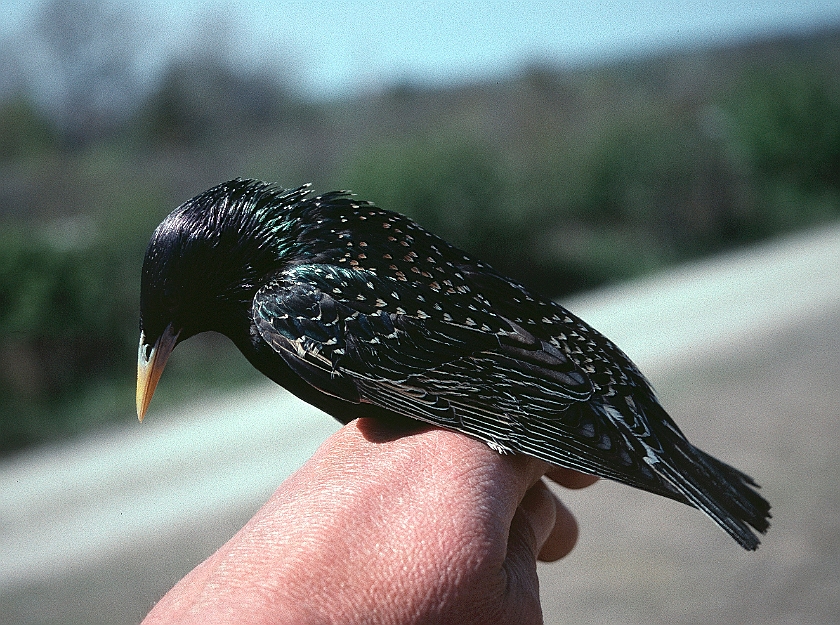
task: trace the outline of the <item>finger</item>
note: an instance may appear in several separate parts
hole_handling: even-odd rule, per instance
[[[593,484],[599,480],[597,476],[586,474],[570,469],[558,467],[552,467],[545,473],[550,479],[560,485],[570,489],[579,489],[587,487]]]
[[[542,495],[543,486],[535,485],[527,494],[521,505],[516,510],[511,523],[506,553],[502,568],[504,575],[504,592],[501,597],[506,606],[507,617],[503,622],[520,623],[543,623],[536,562],[537,540],[535,530],[544,536],[548,518],[552,516],[553,503]],[[493,620],[497,623],[503,619]]]
[[[552,562],[562,558],[572,551],[578,539],[579,529],[576,519],[566,506],[549,491],[555,508],[555,523],[538,553],[538,559],[545,562]]]
[[[540,480],[526,492],[511,521],[503,567],[507,578],[506,587],[511,597],[521,609],[529,610],[535,614],[540,614],[539,597],[539,583],[536,568],[537,555],[552,532],[555,520],[555,507],[554,498],[544,483]],[[521,618],[513,622],[522,622]]]
[[[543,481],[539,481],[527,491],[515,515],[520,517],[520,522],[529,524],[530,533],[533,537],[531,550],[535,558],[553,531],[556,524],[556,499]]]

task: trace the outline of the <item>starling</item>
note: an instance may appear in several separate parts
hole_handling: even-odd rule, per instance
[[[259,181],[236,179],[212,188],[176,208],[153,233],[142,268],[140,338],[138,361],[137,411],[142,420],[169,355],[178,343],[200,332],[215,331],[228,336],[256,369],[300,398],[345,423],[363,415],[386,419],[408,417],[473,436],[501,453],[525,454],[556,465],[611,479],[688,504],[704,512],[743,547],[753,551],[760,543],[754,531],[767,532],[770,507],[749,476],[692,446],[662,407],[646,379],[630,359],[611,341],[558,304],[536,294],[422,228],[410,219],[339,191],[313,197],[307,186],[288,191]]]

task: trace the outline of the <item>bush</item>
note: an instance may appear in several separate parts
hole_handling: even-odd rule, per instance
[[[33,158],[54,149],[58,143],[57,133],[47,119],[42,116],[30,99],[19,95],[8,99],[0,104],[0,163],[9,163],[18,160]]]

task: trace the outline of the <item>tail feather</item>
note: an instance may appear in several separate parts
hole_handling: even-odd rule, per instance
[[[725,482],[732,493],[732,497],[725,500],[724,508],[732,514],[737,516],[761,533],[766,533],[769,527],[770,505],[756,490],[760,487],[750,476],[706,453],[696,448],[692,448],[699,461],[711,469],[713,473],[724,478]]]
[[[660,451],[652,465],[657,474],[681,496],[672,498],[683,501],[705,513],[745,549],[755,550],[761,542],[755,532],[763,534],[769,529],[770,505],[756,490],[760,487],[750,476],[697,448],[687,440],[660,405],[654,400],[644,406],[651,428],[651,436],[657,440]]]
[[[696,508],[705,513],[745,549],[755,550],[761,542],[755,532],[765,533],[769,527],[770,505],[757,491],[758,486],[751,477],[693,446],[676,427],[657,402],[644,407],[652,430],[640,437],[628,427],[626,419],[612,407],[589,403],[573,405],[567,413],[569,423],[592,424],[594,429],[589,438],[558,434],[557,423],[542,419],[523,420],[519,423],[524,433],[509,440],[515,451],[533,456],[554,464],[606,478],[670,498]],[[480,438],[482,433],[470,428],[471,420],[462,420],[463,430]],[[601,419],[595,420],[585,418],[593,410]],[[606,445],[597,445],[600,440],[609,441]]]
[[[692,463],[692,467],[675,468],[671,462],[661,462],[656,465],[657,472],[683,494],[689,503],[705,513],[745,549],[755,550],[761,542],[751,527],[761,533],[765,533],[769,527],[769,503],[754,490],[755,484],[745,475],[712,458],[713,462],[708,462],[710,456],[698,450],[698,462]]]

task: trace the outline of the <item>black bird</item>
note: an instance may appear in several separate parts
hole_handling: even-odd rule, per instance
[[[556,465],[608,478],[680,501],[704,512],[746,549],[755,550],[760,542],[752,529],[766,533],[770,507],[750,477],[691,445],[659,403],[643,374],[611,341],[558,304],[537,295],[427,231],[408,218],[338,191],[312,198],[308,186],[286,191],[260,181],[236,179],[212,188],[176,208],[154,232],[143,262],[137,396],[138,417],[142,420],[167,359],[176,344],[198,333],[213,330],[228,336],[258,370],[294,394],[345,423],[361,416],[409,417],[474,436],[501,453],[523,453]]]

